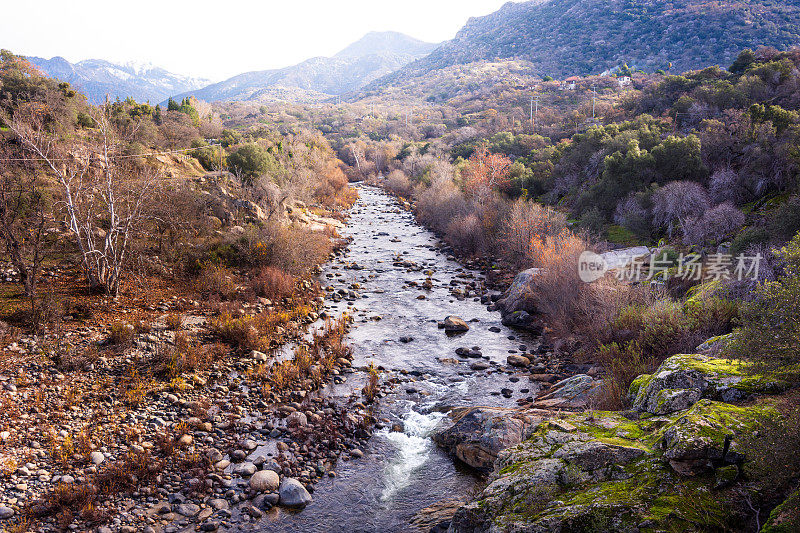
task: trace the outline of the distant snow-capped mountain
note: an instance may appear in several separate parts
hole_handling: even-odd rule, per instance
[[[316,57],[286,68],[243,73],[221,82],[213,84],[198,90],[188,90],[173,96],[177,99],[191,95],[205,101],[243,101],[264,102],[274,100],[278,94],[294,101],[318,100],[322,96],[339,95],[356,90],[381,77],[396,71],[409,63],[430,53],[437,45],[424,42],[396,32],[371,32],[332,57]]]
[[[87,96],[92,103],[104,102],[107,94],[111,100],[131,97],[140,102],[158,103],[173,94],[189,91],[208,85],[210,81],[176,74],[150,64],[132,62],[120,64],[98,59],[87,59],[73,64],[61,57],[46,59],[38,57],[27,57],[31,62],[42,70],[45,75],[68,82]]]

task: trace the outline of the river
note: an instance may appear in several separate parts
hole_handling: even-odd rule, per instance
[[[422,509],[441,500],[466,497],[481,480],[435,446],[429,436],[453,407],[477,405],[516,407],[518,399],[536,396],[535,384],[504,369],[507,355],[535,348],[539,341],[502,326],[499,313],[489,312],[475,292],[483,283],[482,274],[465,268],[443,252],[436,236],[418,225],[411,214],[401,209],[395,199],[373,187],[359,186],[360,197],[342,234],[353,239],[349,247],[326,266],[320,278],[323,285],[333,287],[326,302],[327,313],[333,317],[347,311],[355,320],[348,339],[354,353],[354,368],[374,364],[384,370],[382,380],[397,378],[400,382],[378,402],[381,419],[388,420],[375,433],[361,458],[339,462],[336,476],[317,483],[313,503],[299,514],[275,510],[258,526],[261,531],[290,532],[413,532],[410,520]],[[450,314],[460,316],[470,324],[470,331],[457,336],[447,336],[436,324]],[[345,383],[327,388],[326,394],[345,397],[364,386],[364,372],[355,372]],[[461,347],[479,347],[483,356],[459,357],[455,350]],[[489,368],[475,371],[471,366],[479,361]],[[422,286],[429,275],[434,285],[428,290]],[[459,298],[458,289],[471,291],[470,296]],[[390,431],[394,424],[402,424],[403,432]]]

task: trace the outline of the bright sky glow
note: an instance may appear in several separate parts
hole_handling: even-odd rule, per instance
[[[217,81],[242,72],[284,67],[315,56],[331,56],[370,31],[397,31],[425,41],[438,42],[451,39],[469,17],[486,15],[500,8],[507,0],[406,0],[391,2],[370,0],[313,1],[309,0],[263,1],[230,0],[218,2],[175,0],[141,0],[135,3],[104,0],[34,0],[4,2],[0,24],[0,46],[19,54],[46,57],[61,56],[73,62],[90,58],[105,59],[116,62],[152,63],[179,74],[208,78]]]

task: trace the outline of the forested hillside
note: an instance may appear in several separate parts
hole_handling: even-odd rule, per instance
[[[625,64],[651,72],[660,69],[678,72],[717,64],[728,65],[741,49],[764,45],[781,49],[800,44],[800,6],[790,1],[766,0],[747,2],[732,0],[713,1],[699,0],[679,0],[668,2],[653,0],[536,0],[522,3],[509,3],[491,15],[471,19],[453,40],[444,43],[429,55],[378,83],[387,84],[449,66],[478,60],[523,59],[533,63],[539,75],[549,75],[559,78],[575,75],[598,74]]]

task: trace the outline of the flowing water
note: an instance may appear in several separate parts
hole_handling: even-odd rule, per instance
[[[309,532],[397,532],[414,530],[408,521],[423,508],[448,498],[464,498],[480,479],[443,452],[430,440],[430,433],[444,421],[451,407],[481,405],[515,407],[517,399],[536,395],[535,384],[502,371],[508,354],[534,348],[538,340],[524,337],[500,324],[500,314],[491,312],[473,295],[458,300],[450,290],[473,282],[480,287],[482,276],[461,266],[441,251],[436,238],[416,223],[411,214],[400,209],[395,200],[376,188],[361,186],[359,202],[353,208],[348,225],[341,233],[353,239],[347,251],[327,265],[321,277],[322,284],[347,291],[356,283],[358,297],[327,302],[329,315],[335,316],[347,311],[355,320],[348,339],[354,353],[354,368],[373,363],[387,372],[383,376],[395,376],[405,380],[379,400],[380,417],[391,421],[373,435],[363,457],[338,463],[337,476],[317,483],[313,503],[300,513],[273,512],[263,524],[262,531]],[[470,331],[458,336],[448,336],[436,324],[450,314],[460,316],[470,324]],[[346,396],[364,385],[364,373],[349,374],[347,382],[329,388],[327,394]],[[458,347],[480,347],[482,359],[461,359],[455,352]],[[472,371],[469,366],[477,360],[489,363],[489,370]],[[429,291],[420,286],[430,273],[434,285]],[[403,432],[390,431],[395,423],[402,424]],[[400,342],[401,336],[414,338],[409,342]]]

